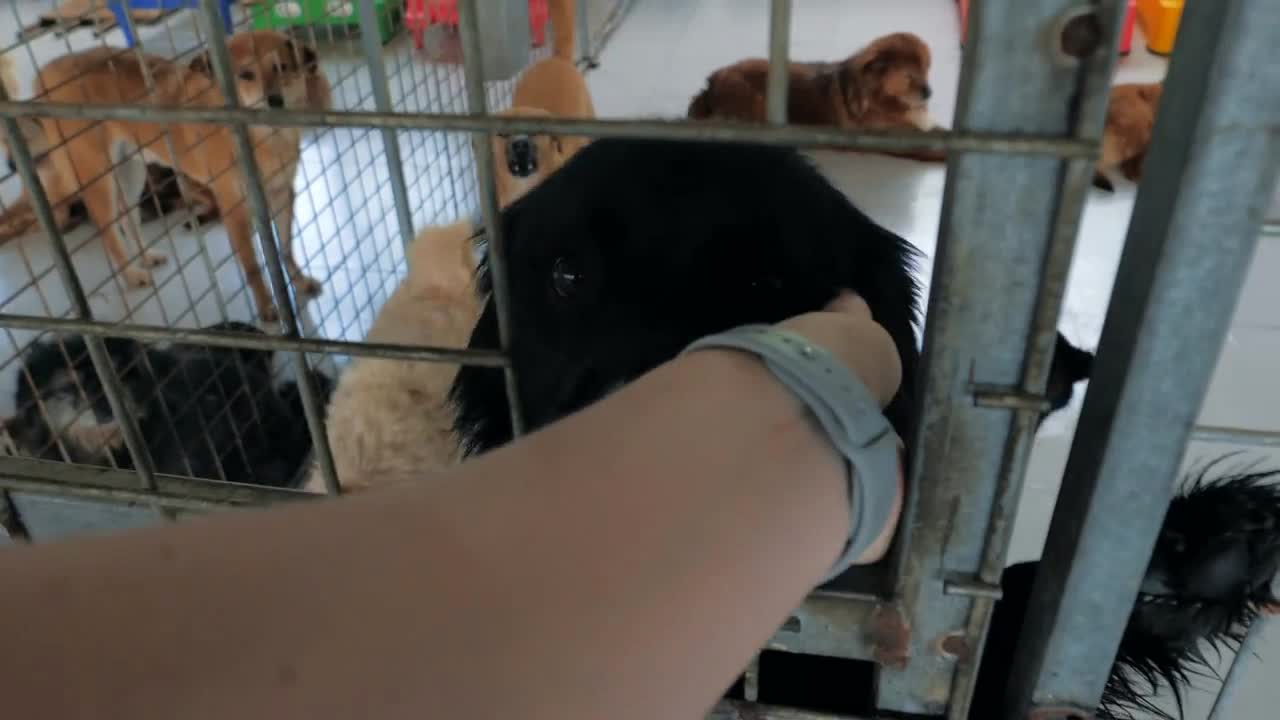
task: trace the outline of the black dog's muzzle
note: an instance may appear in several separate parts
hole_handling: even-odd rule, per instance
[[[526,135],[508,136],[506,147],[506,161],[509,172],[516,177],[526,178],[537,172],[538,168],[537,148],[532,139]]]

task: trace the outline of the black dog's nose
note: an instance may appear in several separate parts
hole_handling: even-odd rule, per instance
[[[516,177],[529,177],[537,171],[538,165],[536,146],[527,136],[516,136],[509,139],[507,144],[506,159],[509,172]]]
[[[932,94],[932,91],[930,86],[926,84],[922,86],[921,95],[924,100],[929,100]]]
[[[272,94],[267,96],[267,102],[270,107],[275,108],[283,108],[285,104],[285,101],[283,96],[279,94]]]

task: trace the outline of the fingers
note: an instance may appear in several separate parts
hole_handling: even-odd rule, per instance
[[[842,292],[826,306],[825,311],[842,313],[854,318],[866,320],[873,320],[872,315],[869,307],[865,300],[855,293],[846,290]]]

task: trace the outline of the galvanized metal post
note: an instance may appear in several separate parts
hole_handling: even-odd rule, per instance
[[[1280,93],[1280,62],[1274,54],[1274,28],[1280,25],[1280,5],[1271,0],[1221,0],[1187,4],[1169,72],[1092,380],[1072,448],[1009,686],[1009,708],[1017,718],[1036,708],[1088,713],[1100,698],[1164,516],[1187,443],[1231,320],[1280,164]]]
[[[473,139],[482,212],[489,246],[488,261],[493,278],[493,295],[497,314],[501,352],[508,355],[511,346],[512,328],[510,318],[510,292],[505,262],[504,241],[493,173],[494,157],[489,133],[481,131],[474,134]],[[462,37],[469,112],[474,115],[483,115],[487,113],[477,8],[477,0],[459,0],[459,24]],[[504,370],[505,385],[510,407],[513,432],[517,436],[523,433],[523,424],[514,370],[509,364]]]
[[[1043,393],[1054,346],[1056,324],[1078,223],[1091,176],[1091,161],[1013,156],[951,155],[923,357],[924,390],[911,462],[911,497],[903,526],[912,529],[900,549],[897,594],[899,621],[911,630],[909,646],[881,672],[879,707],[892,711],[966,718],[973,685],[1039,411],[1040,402],[1018,402],[998,408],[978,404],[978,386],[1037,401]],[[955,126],[967,131],[1053,133],[1095,143],[1101,133],[1107,88],[1122,9],[1117,0],[1085,5],[1071,0],[987,0],[971,11]]]
[[[791,0],[771,0],[770,9],[769,46],[769,61],[766,102],[768,122],[775,125],[785,125],[787,121],[787,107],[789,76],[789,44],[791,28]]]
[[[247,124],[239,122],[232,126],[242,184],[246,191],[268,276],[278,311],[280,331],[287,337],[295,338],[300,335],[298,321],[274,235],[274,222],[254,155],[254,148]],[[293,358],[305,416],[313,441],[313,450],[328,493],[337,494],[340,488],[324,426],[324,413],[306,355],[302,352],[294,352]],[[229,108],[236,108],[240,103],[217,0],[201,0],[202,18],[208,42],[215,78]]]
[[[375,106],[378,111],[389,113],[394,111],[385,69],[381,36],[378,29],[377,6],[374,2],[358,2],[361,39],[371,83]],[[397,133],[394,129],[383,128],[381,134],[390,184],[402,241],[406,245],[411,243],[415,235]]]

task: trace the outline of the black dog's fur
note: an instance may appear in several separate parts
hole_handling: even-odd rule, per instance
[[[1194,677],[1215,674],[1203,651],[1237,648],[1245,629],[1264,608],[1277,602],[1270,585],[1280,566],[1280,486],[1274,482],[1280,471],[1257,472],[1247,469],[1209,479],[1210,463],[1196,473],[1170,505],[1135,607],[1132,611],[1097,716],[1101,720],[1129,720],[1135,713],[1173,720],[1175,716],[1152,702],[1159,688],[1170,690],[1181,715],[1182,697]],[[1002,579],[1004,599],[996,605],[969,716],[973,720],[1002,717],[1006,683],[1038,566],[1035,561],[1007,567]]]
[[[181,344],[163,347],[128,339],[106,338],[103,342],[139,424],[139,428],[158,472],[281,487],[293,486],[311,446],[296,388],[274,388],[272,377],[272,352]],[[129,454],[82,337],[72,336],[33,344],[24,355],[15,395],[16,414],[5,425],[21,454],[52,460],[66,459],[72,462],[100,464],[112,459],[119,467],[132,467]],[[207,328],[222,331],[262,333],[249,324],[230,322]],[[316,381],[326,397],[332,381],[316,372]],[[89,430],[78,434],[71,426]]]
[[[525,418],[532,429],[575,411],[669,359],[695,339],[745,323],[771,323],[821,308],[845,288],[858,292],[895,341],[903,364],[903,384],[885,413],[901,437],[908,437],[919,358],[915,324],[920,316],[919,287],[913,275],[918,253],[910,244],[861,213],[800,154],[789,149],[760,146],[605,139],[591,145],[503,215],[515,332],[513,352]],[[509,442],[511,432],[501,371],[464,366],[453,388],[458,430],[468,452],[480,452]],[[1055,359],[1051,403],[1056,409],[1069,401],[1074,381],[1088,377],[1091,355],[1072,347],[1059,335],[1059,350],[1070,349],[1069,356]],[[498,347],[496,310],[491,301],[484,308],[471,341],[471,347]]]

